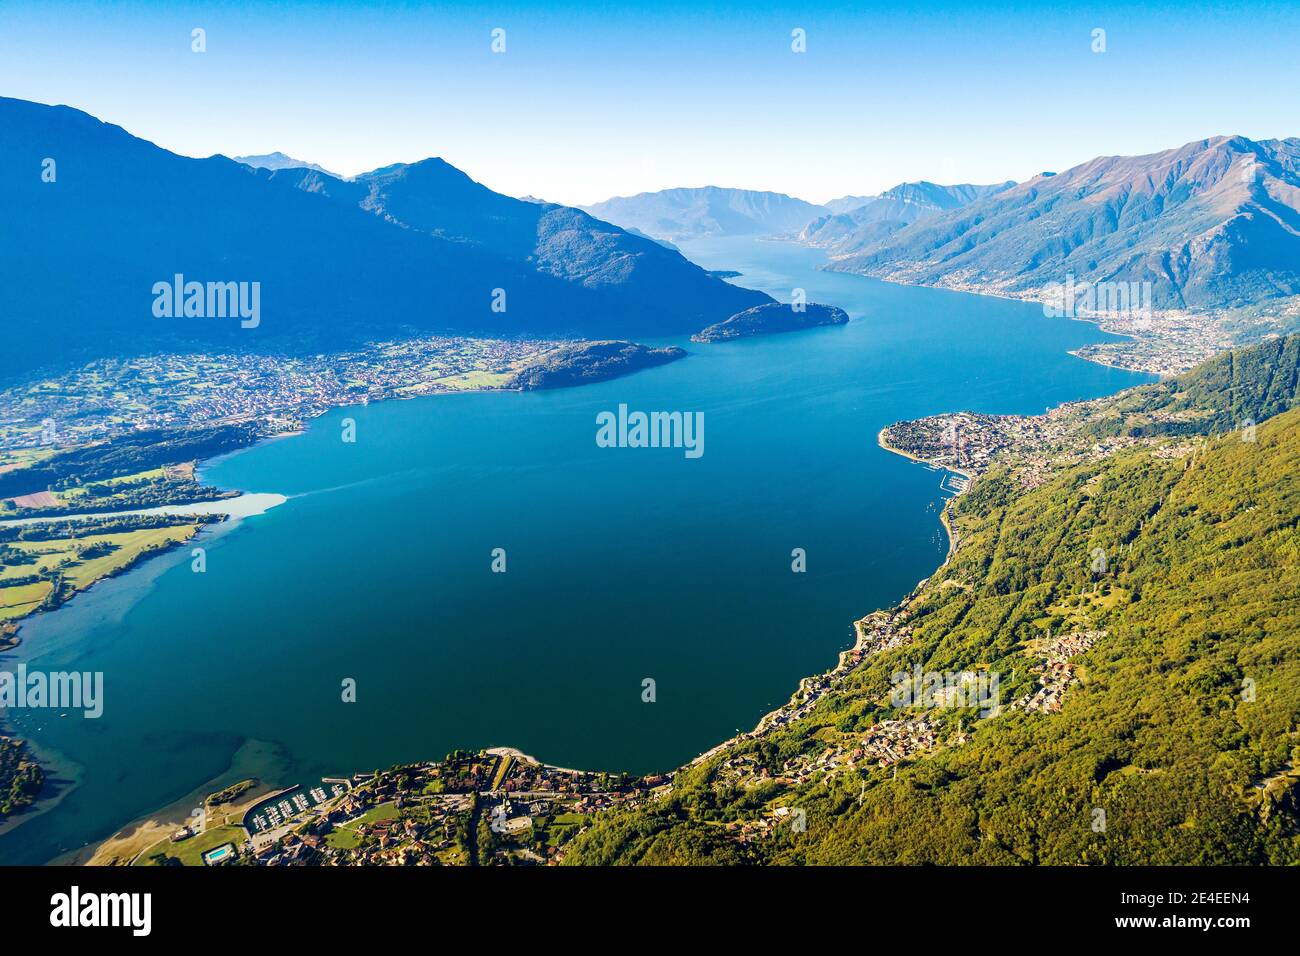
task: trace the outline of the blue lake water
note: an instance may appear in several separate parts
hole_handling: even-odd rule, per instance
[[[1100,396],[1148,379],[1075,359],[1067,350],[1108,337],[1089,324],[1044,318],[1038,306],[816,271],[823,254],[793,244],[710,239],[686,245],[685,253],[707,267],[742,270],[740,282],[788,300],[793,287],[850,312],[849,326],[721,344],[691,345],[686,360],[607,383],[551,392],[453,395],[335,410],[314,421],[306,434],[249,449],[208,466],[205,477],[221,485],[290,496],[284,505],[206,536],[207,572],[192,574],[188,550],[172,553],[26,624],[24,644],[0,664],[105,672],[104,716],[97,721],[47,712],[10,713],[16,731],[78,766],[81,781],[57,807],[0,837],[0,862],[42,862],[102,837],[225,773],[236,750],[249,739],[277,745],[277,758],[260,769],[271,783],[294,782],[444,755],[449,749],[509,745],[561,766],[641,772],[674,768],[786,700],[801,676],[826,668],[851,641],[853,620],[899,599],[942,560],[946,544],[938,519],[941,475],[877,448],[875,434],[891,421],[951,410],[1034,414],[1062,401]],[[633,410],[704,412],[705,454],[690,460],[678,449],[599,448],[595,416],[622,403]],[[791,573],[793,548],[806,549],[807,573]],[[507,573],[490,571],[494,548],[506,549]],[[343,679],[357,681],[357,702],[341,702]],[[343,418],[356,421],[356,443],[340,440]],[[656,680],[657,702],[642,702],[643,678]]]

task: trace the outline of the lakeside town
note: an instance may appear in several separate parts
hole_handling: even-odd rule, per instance
[[[203,525],[223,519],[223,500],[236,498],[239,492],[202,484],[195,473],[198,460],[232,451],[262,438],[301,430],[308,420],[335,406],[453,391],[521,387],[517,376],[588,359],[596,344],[567,347],[548,340],[433,336],[374,344],[353,352],[300,357],[235,352],[155,355],[97,361],[69,372],[0,391],[0,648],[16,644],[19,619],[56,608],[105,577],[124,572],[142,560],[192,536]],[[183,507],[195,514],[158,513]]]
[[[1293,328],[1300,317],[1300,297],[1291,296],[1274,303],[1231,309],[1192,310],[1133,307],[1090,309],[1079,307],[1064,312],[1064,317],[1097,324],[1104,332],[1124,336],[1125,340],[1088,344],[1070,352],[1077,357],[1111,367],[1166,377],[1188,371],[1216,354]],[[933,287],[1040,304],[1059,316],[1060,287],[1021,289],[1011,287],[1014,280],[992,281],[985,275],[963,270],[950,270]],[[905,270],[875,277],[899,284],[916,284]]]
[[[967,412],[947,413],[916,420],[899,422],[886,427],[880,434],[881,446],[918,461],[973,477],[985,473],[996,464],[1014,461],[1018,480],[1026,490],[1041,485],[1057,470],[1082,457],[1104,457],[1121,449],[1143,444],[1143,440],[1129,436],[1100,438],[1085,442],[1076,441],[1075,421],[1057,408],[1043,416],[992,415]]]
[[[454,751],[443,759],[323,780],[319,784],[266,792],[256,781],[246,780],[213,794],[169,836],[142,848],[125,838],[109,840],[91,862],[151,866],[201,865],[304,866],[380,865],[388,866],[543,865],[561,862],[567,845],[597,811],[633,805],[672,789],[668,777],[633,778],[627,775],[576,771],[550,766],[507,747],[475,752]]]
[[[1104,332],[1124,336],[1127,340],[1088,344],[1070,352],[1077,357],[1111,367],[1169,377],[1189,370],[1221,352],[1292,329],[1300,315],[1300,300],[1293,297],[1275,306],[1246,309],[1201,311],[1179,310],[1154,311],[1150,315],[1118,312],[1078,315],[1081,320],[1096,322]]]
[[[962,411],[897,422],[882,429],[877,439],[881,447],[917,461],[974,478],[997,466],[1008,466],[1023,489],[1037,488],[1061,470],[1084,461],[1096,461],[1133,447],[1153,448],[1162,457],[1180,456],[1192,450],[1188,442],[1171,442],[1166,428],[1192,423],[1196,415],[1190,411],[1150,409],[1138,415],[1128,412],[1129,426],[1116,434],[1109,427],[1119,416],[1110,399],[1066,402],[1040,415],[994,415]]]
[[[905,645],[911,636],[907,607],[875,612],[856,623],[857,639],[832,671],[804,679],[788,703],[765,716],[755,728],[715,747],[679,771],[643,777],[555,768],[510,748],[451,753],[443,760],[406,765],[267,792],[249,780],[209,796],[202,807],[166,838],[145,847],[133,846],[125,835],[109,840],[90,861],[97,864],[307,866],[376,865],[554,865],[563,862],[567,845],[600,812],[633,807],[671,795],[675,776],[733,748],[743,751],[718,763],[714,788],[753,787],[771,782],[787,789],[805,785],[828,773],[859,767],[887,768],[946,744],[960,744],[969,737],[960,730],[941,740],[941,727],[927,713],[880,721],[858,739],[790,759],[775,776],[739,745],[759,741],[805,718],[827,694],[843,689],[852,672],[871,656]],[[778,800],[765,806],[757,815],[725,826],[727,838],[742,844],[763,838],[792,822],[791,808]]]
[[[60,447],[110,439],[130,432],[258,421],[267,435],[300,430],[305,422],[337,406],[463,390],[508,387],[511,376],[560,342],[540,339],[500,339],[459,336],[428,336],[373,343],[358,350],[310,356],[256,354],[244,351],[175,353],[104,359],[0,391],[0,450],[36,447]]]
[[[774,773],[750,747],[804,719],[831,693],[846,691],[855,671],[873,656],[907,645],[912,635],[908,605],[915,593],[902,606],[872,613],[856,623],[857,640],[830,672],[806,678],[787,704],[765,716],[755,728],[711,749],[678,771],[642,777],[556,768],[511,748],[453,752],[444,758],[274,790],[247,779],[212,794],[167,836],[142,845],[131,826],[101,846],[89,863],[147,866],[466,866],[555,865],[563,863],[567,848],[598,813],[636,807],[671,796],[676,776],[720,755],[710,780],[716,793],[740,790],[766,794],[755,812],[724,823],[719,832],[741,847],[774,836],[780,829],[800,826],[799,810],[789,802],[794,793],[838,773],[885,772],[944,747],[962,746],[972,738],[963,718],[954,718],[939,708],[900,710],[857,733],[837,734],[820,748],[796,752]],[[1050,714],[1060,710],[1066,691],[1078,680],[1072,660],[1106,636],[1105,630],[1073,630],[1028,646],[1025,653],[1041,660],[1035,689],[1013,701],[1007,709]],[[888,691],[874,701],[886,707]],[[1003,710],[995,705],[986,716],[994,717]]]

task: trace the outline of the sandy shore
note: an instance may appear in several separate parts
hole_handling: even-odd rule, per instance
[[[262,514],[288,501],[285,496],[273,493],[245,493],[234,497],[176,505],[167,505],[147,509],[32,517],[0,521],[0,527],[8,527],[47,523],[132,516],[154,516],[221,515],[236,519]]]
[[[273,745],[258,741],[247,741],[234,755],[229,769],[217,777],[199,786],[181,798],[124,826],[109,838],[64,855],[50,862],[62,865],[128,865],[142,853],[169,837],[192,818],[193,810],[203,804],[207,796],[242,780],[256,780],[256,785],[233,803],[212,809],[211,813],[241,819],[246,810],[276,792],[279,787],[266,783],[262,778],[268,766],[283,763]]]
[[[545,763],[530,755],[524,753],[517,749],[509,747],[494,747],[485,749],[483,752],[490,755],[502,757],[510,757],[522,762],[534,764],[556,771],[572,774],[586,773],[591,771],[581,771]]]

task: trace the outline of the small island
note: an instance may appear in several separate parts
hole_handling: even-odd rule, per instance
[[[685,357],[686,351],[677,347],[654,348],[627,341],[575,342],[548,350],[519,370],[506,382],[505,387],[521,389],[525,391],[572,386],[603,381],[667,363]]]
[[[847,324],[849,320],[847,313],[838,307],[809,303],[797,311],[792,305],[773,302],[751,308],[736,314],[722,322],[707,327],[691,337],[691,342],[708,343],[751,336],[789,332],[822,326]]]
[[[16,738],[0,735],[0,821],[29,808],[36,801],[44,787],[45,777],[41,768],[32,758],[24,742]]]

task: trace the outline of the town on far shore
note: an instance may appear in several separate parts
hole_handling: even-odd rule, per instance
[[[263,353],[245,350],[168,352],[99,360],[45,374],[0,391],[0,450],[73,446],[143,430],[211,426],[257,420],[264,434],[299,430],[310,419],[333,407],[383,399],[468,390],[510,387],[511,376],[560,342],[533,338],[482,338],[466,336],[426,336],[371,343],[355,350],[312,355]]]

